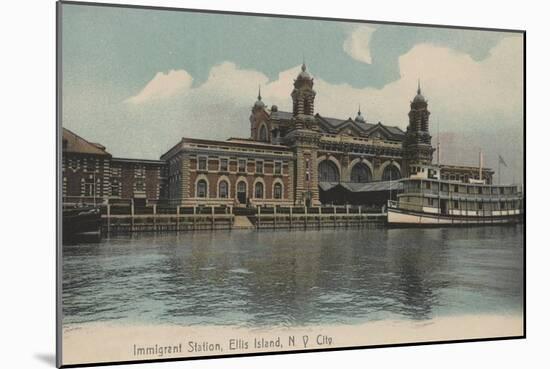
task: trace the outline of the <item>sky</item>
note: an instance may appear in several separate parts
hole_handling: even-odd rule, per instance
[[[102,143],[113,156],[156,160],[183,137],[205,138],[225,140],[230,137],[248,137],[250,133],[249,116],[260,86],[263,100],[268,106],[277,105],[280,110],[291,110],[292,84],[304,60],[313,78],[316,92],[315,111],[321,115],[344,119],[356,116],[359,105],[368,122],[397,126],[405,130],[408,122],[408,112],[419,80],[431,112],[430,128],[434,144],[441,142],[441,163],[477,165],[480,149],[483,153],[484,164],[497,170],[499,154],[508,165],[501,168],[502,183],[523,183],[523,36],[518,33],[313,20],[104,7],[62,4],[62,125],[90,141]]]

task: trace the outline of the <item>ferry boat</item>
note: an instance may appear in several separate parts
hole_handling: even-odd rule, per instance
[[[476,225],[514,223],[521,222],[523,218],[523,196],[518,185],[498,185],[488,184],[481,180],[470,179],[467,183],[458,181],[440,179],[440,167],[435,165],[416,165],[411,168],[414,174],[405,179],[399,180],[402,184],[402,192],[397,195],[397,201],[389,199],[387,209],[387,222],[391,225]]]

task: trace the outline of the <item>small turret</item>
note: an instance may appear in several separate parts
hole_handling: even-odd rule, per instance
[[[261,91],[260,86],[258,90],[258,95],[257,100],[255,103],[253,107],[253,110],[259,109],[263,109],[265,108],[265,104],[263,103],[261,95]]]
[[[425,98],[421,93],[420,81],[418,81],[418,84],[417,93],[413,100],[413,103],[427,103],[426,99]]]
[[[355,117],[355,121],[359,123],[365,123],[366,121],[366,120],[363,116],[361,112],[360,104],[359,106],[357,116]]]
[[[312,119],[314,114],[314,101],[316,93],[313,89],[313,78],[307,70],[305,62],[301,65],[301,70],[294,82],[294,88],[291,94],[293,102],[293,114],[295,117],[300,116],[300,119]]]

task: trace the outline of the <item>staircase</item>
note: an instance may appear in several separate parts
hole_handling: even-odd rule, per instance
[[[238,215],[234,217],[234,220],[233,229],[253,229],[255,228],[253,224],[250,221],[247,216]]]

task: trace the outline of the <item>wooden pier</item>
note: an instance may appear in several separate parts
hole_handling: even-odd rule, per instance
[[[219,207],[185,207],[181,206],[170,208],[160,207],[156,205],[141,207],[114,205],[107,205],[102,207],[102,221],[103,231],[107,233],[160,232],[194,231],[199,230],[262,229],[309,229],[331,227],[359,227],[374,223],[386,223],[386,214],[371,208],[344,206],[300,207],[267,207],[245,208]]]

